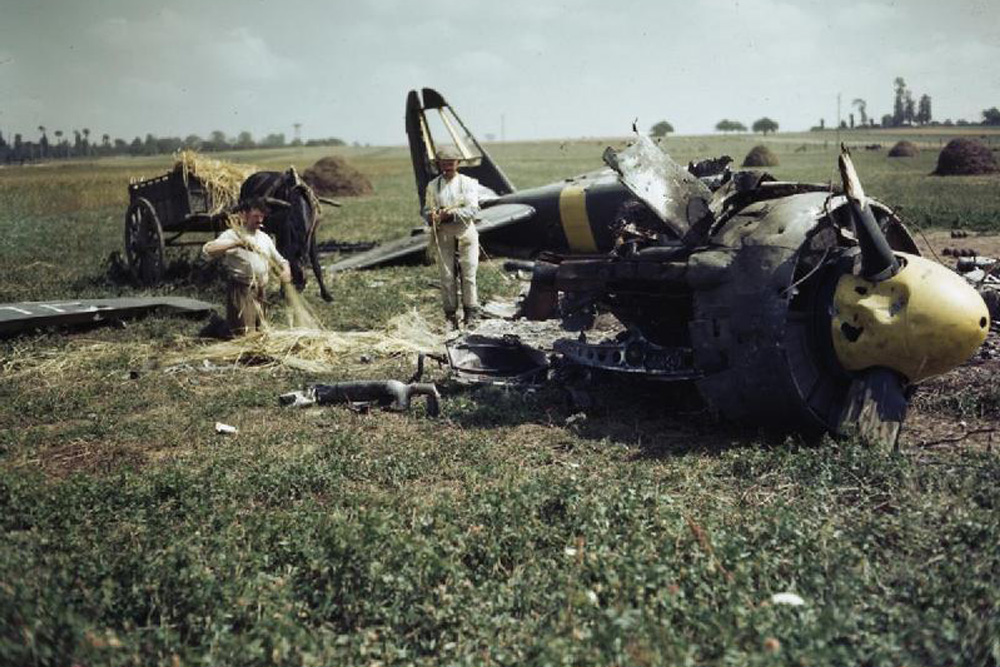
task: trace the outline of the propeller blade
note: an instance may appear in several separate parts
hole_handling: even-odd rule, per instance
[[[865,444],[879,447],[897,449],[900,430],[906,415],[908,406],[903,378],[896,372],[886,368],[874,367],[857,374],[850,387],[838,429],[838,433],[856,432]]]
[[[900,265],[879,226],[871,210],[846,146],[842,144],[839,165],[845,194],[848,200],[861,253],[861,277],[874,282],[879,282],[896,274],[900,270]]]

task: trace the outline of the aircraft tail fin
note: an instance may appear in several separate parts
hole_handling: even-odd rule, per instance
[[[408,93],[406,108],[406,128],[419,198],[422,207],[427,183],[439,174],[434,159],[438,146],[451,144],[463,155],[462,172],[478,180],[480,184],[490,189],[498,195],[508,194],[515,190],[514,186],[471,132],[441,95],[433,89],[423,88],[420,95],[415,89]]]

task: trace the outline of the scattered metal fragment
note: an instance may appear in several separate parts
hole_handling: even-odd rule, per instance
[[[61,300],[0,304],[0,336],[12,335],[41,328],[60,326],[76,326],[109,323],[159,310],[173,314],[190,315],[202,315],[215,309],[215,305],[198,300],[180,297],[149,297],[145,298],[128,298]]]
[[[540,382],[544,377],[549,364],[547,354],[524,344],[516,335],[507,335],[497,338],[479,334],[468,334],[460,336],[446,344],[448,362],[457,382],[464,384],[522,385]]]
[[[288,392],[279,396],[279,403],[286,406],[297,407],[334,404],[367,405],[376,404],[385,409],[395,411],[405,411],[410,409],[413,396],[427,396],[427,413],[431,416],[438,416],[440,412],[440,395],[434,383],[414,383],[408,384],[395,380],[384,381],[358,381],[327,384],[316,384],[303,391]]]

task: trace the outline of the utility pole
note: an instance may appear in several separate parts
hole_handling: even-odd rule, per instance
[[[300,144],[301,140],[300,132],[302,125],[301,123],[293,123],[294,133],[294,141]]]

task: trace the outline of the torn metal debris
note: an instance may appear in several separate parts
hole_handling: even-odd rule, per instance
[[[391,411],[406,411],[410,409],[413,397],[425,396],[427,415],[438,417],[440,410],[440,395],[434,383],[414,383],[408,384],[395,380],[383,381],[354,381],[312,385],[303,391],[293,391],[279,396],[279,402],[283,405],[295,407],[305,407],[311,405],[345,404],[358,405],[375,405]]]
[[[199,316],[215,310],[215,305],[198,300],[180,297],[150,297],[146,298],[130,298],[59,300],[0,304],[0,337],[47,327],[88,325],[111,322],[134,317],[154,311],[160,311],[174,314]]]
[[[523,344],[517,336],[509,335],[498,338],[477,334],[467,334],[446,344],[448,364],[457,382],[464,384],[516,385],[537,383],[543,380],[549,364],[546,353]]]

